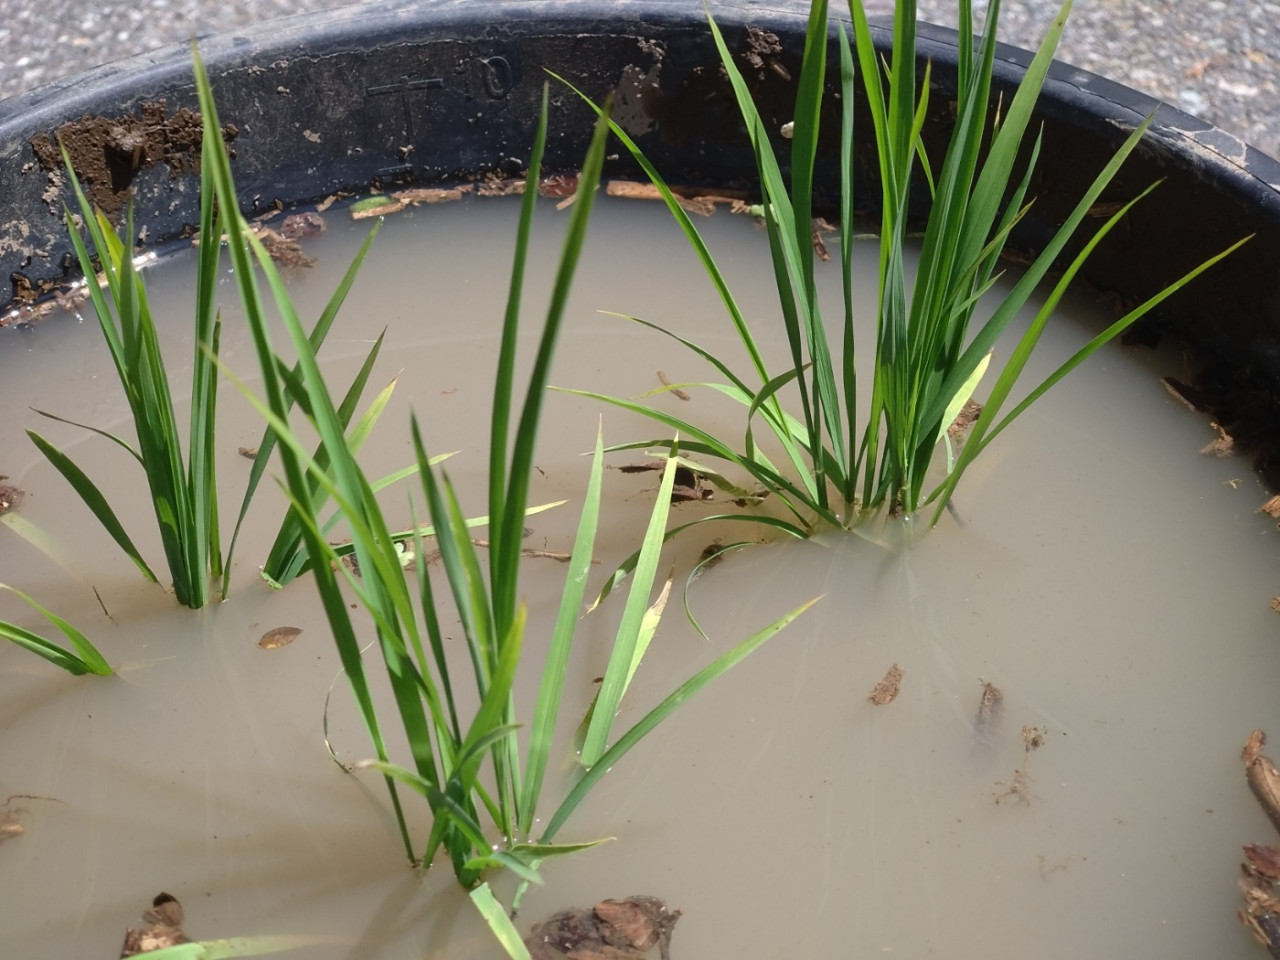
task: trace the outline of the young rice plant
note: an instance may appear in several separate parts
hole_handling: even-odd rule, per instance
[[[433,468],[417,421],[411,430],[430,528],[434,530],[452,605],[443,605],[425,562],[416,563],[416,576],[405,575],[394,535],[356,458],[290,297],[270,257],[237,211],[229,159],[218,136],[217,114],[204,68],[196,55],[196,77],[204,123],[204,162],[227,222],[228,250],[259,360],[265,399],[246,393],[266,418],[276,438],[285,481],[321,600],[377,759],[365,763],[384,775],[406,852],[412,861],[430,864],[442,849],[462,886],[479,891],[474,902],[502,935],[482,873],[502,866],[535,883],[540,860],[594,844],[558,842],[561,829],[595,782],[678,705],[758,647],[808,607],[806,603],[718,657],[617,738],[611,731],[619,702],[656,628],[667,591],[649,603],[674,480],[675,444],[641,549],[641,562],[592,714],[578,777],[535,837],[534,825],[565,681],[566,665],[588,575],[600,512],[602,445],[597,437],[587,492],[523,752],[513,686],[525,639],[526,615],[517,595],[522,533],[541,407],[558,334],[603,163],[607,126],[598,124],[583,168],[540,341],[521,407],[515,408],[515,357],[521,295],[546,129],[546,94],[528,173],[498,359],[490,442],[488,571],[483,569],[449,477]],[[350,614],[345,586],[371,618],[411,756],[407,764],[392,763],[362,657],[362,642]],[[359,575],[340,563],[313,505],[316,489],[334,501],[350,533]],[[260,272],[298,358],[299,376],[286,376],[270,341]],[[405,784],[426,798],[432,817],[426,841],[412,839],[397,785]],[[445,624],[456,611],[470,660],[470,680],[462,678],[446,656]],[[320,438],[319,452],[310,456],[289,423],[291,398]],[[461,683],[474,683],[477,705],[471,717],[463,716],[455,695]],[[421,530],[415,523],[415,555],[422,557]]]
[[[1027,194],[1042,141],[1035,132],[1026,164],[1019,163],[1034,107],[1072,4],[1065,1],[1011,101],[990,107],[999,1],[992,0],[976,46],[960,43],[954,129],[940,167],[933,167],[920,137],[930,98],[929,70],[916,82],[916,4],[911,0],[896,4],[892,53],[887,64],[876,51],[861,0],[850,0],[853,39],[838,22],[840,114],[839,203],[843,305],[836,327],[823,315],[817,292],[811,222],[830,31],[827,0],[813,0],[796,97],[787,177],[745,82],[714,20],[709,23],[757,161],[770,251],[792,361],[782,372],[769,371],[744,314],[701,237],[657,170],[617,124],[612,129],[646,171],[682,228],[718,291],[751,362],[750,374],[739,374],[709,351],[653,323],[631,318],[672,337],[710,363],[725,381],[698,385],[725,393],[747,409],[743,441],[711,433],[644,402],[587,393],[652,418],[683,435],[686,452],[731,462],[784,504],[786,532],[804,537],[820,526],[853,527],[884,511],[911,516],[930,505],[935,524],[971,461],[1022,412],[1086,358],[1245,240],[1211,257],[1104,329],[1003,415],[1004,406],[1062,295],[1093,249],[1156,184],[1123,205],[1095,231],[1065,268],[995,378],[976,423],[958,455],[954,455],[946,432],[989,368],[997,341],[1052,267],[1147,128],[1151,118],[1136,128],[1095,178],[1052,239],[988,314],[986,296],[999,278],[998,262],[1011,230],[1031,206]],[[874,137],[880,181],[878,300],[871,367],[870,402],[859,427],[858,374],[852,282],[855,76],[861,80],[870,106],[872,129],[857,135]],[[922,179],[932,195],[914,276],[907,266],[908,210]],[[972,37],[972,0],[960,0],[960,37]],[[775,465],[756,440],[764,429],[784,460]],[[791,414],[780,401],[783,388],[795,388],[800,410]],[[935,463],[938,447],[946,446],[946,471],[939,477]],[[651,440],[616,448],[641,448],[658,442]]]
[[[215,203],[207,169],[202,171],[200,238],[196,272],[195,341],[189,422],[185,458],[168,377],[145,283],[125,240],[134,236],[131,208],[121,237],[104,214],[91,206],[64,150],[64,161],[102,271],[102,283],[95,282],[94,264],[70,210],[66,211],[69,230],[98,320],[131,411],[137,448],[115,434],[40,411],[42,416],[90,429],[127,451],[144,472],[176,599],[192,609],[206,605],[214,594],[210,585],[221,579],[221,597],[225,599],[229,585],[231,555],[253,495],[274,449],[275,439],[268,428],[259,446],[224,563],[220,539],[215,464],[217,365],[221,322],[214,297],[219,274],[220,239],[227,225]],[[33,442],[74,489],[108,533],[150,581],[158,580],[101,490],[71,458],[35,431],[27,431]],[[263,576],[276,586],[287,583],[310,566],[296,521],[290,514],[285,519],[263,569]],[[329,301],[309,338],[315,350],[323,343],[369,248],[365,243]],[[349,425],[381,344],[376,342],[337,410],[344,430]],[[358,448],[370,431],[390,396],[390,386],[377,398],[352,430],[352,444]],[[316,489],[312,495],[316,511],[324,507],[325,495]],[[409,469],[377,482],[384,485],[411,473]]]

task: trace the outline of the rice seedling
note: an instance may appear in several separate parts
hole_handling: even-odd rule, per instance
[[[198,53],[195,68],[204,126],[204,161],[227,223],[229,254],[259,361],[264,398],[245,391],[276,435],[286,490],[312,562],[310,566],[344,668],[376,756],[362,765],[383,773],[406,853],[412,862],[429,865],[442,850],[462,887],[482,890],[485,870],[506,867],[526,882],[537,882],[539,862],[602,842],[560,843],[558,833],[596,780],[680,704],[758,647],[808,607],[795,609],[714,660],[616,739],[612,731],[617,705],[657,624],[667,591],[650,603],[670,500],[660,492],[645,535],[641,561],[593,720],[581,772],[537,836],[533,832],[561,703],[567,664],[589,572],[600,514],[603,444],[597,437],[584,505],[523,751],[513,685],[525,642],[526,612],[517,592],[522,540],[539,419],[555,347],[603,164],[607,127],[598,123],[581,175],[540,340],[521,404],[517,407],[515,358],[523,283],[546,131],[546,91],[528,173],[499,348],[490,437],[488,570],[483,568],[450,478],[432,465],[417,419],[412,422],[412,437],[429,527],[435,535],[450,606],[424,562],[409,577],[373,486],[362,472],[297,313],[270,257],[238,213],[229,160],[219,139],[216,109]],[[411,758],[406,765],[392,762],[362,656],[362,644],[349,610],[347,590],[371,619]],[[462,716],[456,694],[462,681],[445,648],[445,626],[454,615],[461,625],[477,705],[470,719]],[[336,504],[349,533],[359,575],[340,562],[314,509],[317,488]],[[299,376],[285,376],[270,339],[261,274],[298,360]],[[411,838],[398,783],[424,796],[433,817],[425,842]],[[290,424],[290,399],[320,439],[319,452],[309,455]],[[676,443],[670,442],[663,484],[668,495],[674,480]],[[422,556],[423,526],[414,521],[414,554]],[[475,901],[483,913],[487,893]]]
[[[133,221],[130,207],[122,239],[105,215],[91,206],[64,150],[63,154],[82,219],[98,257],[107,290],[94,281],[94,265],[71,210],[66,210],[69,231],[101,329],[131,411],[138,448],[114,434],[37,410],[47,418],[80,426],[111,441],[129,453],[144,471],[176,598],[185,605],[198,609],[210,600],[209,580],[223,575],[223,559],[219,540],[214,448],[217,383],[214,361],[221,329],[213,299],[217,244],[205,244],[201,249],[196,315],[196,342],[186,463],[181,448],[178,421],[144,283],[133,261]],[[72,459],[32,429],[26,433],[70,485],[148,580],[158,580],[98,487]],[[202,236],[218,236],[222,220],[209,199],[201,203]]]
[[[195,344],[186,462],[166,370],[144,280],[132,256],[132,210],[120,235],[104,214],[91,206],[64,150],[64,157],[82,219],[102,270],[103,283],[87,282],[92,303],[130,407],[138,443],[136,449],[119,436],[39,410],[40,415],[96,432],[129,452],[145,473],[175,595],[182,604],[198,609],[211,599],[210,583],[220,579],[220,598],[225,599],[229,586],[231,559],[246,513],[276,443],[269,429],[260,442],[224,562],[220,540],[216,480],[216,362],[221,322],[215,299],[224,218],[212,201],[213,191],[202,174],[200,243],[196,269]],[[158,580],[100,489],[71,458],[35,431],[27,431],[32,440],[67,481],[148,580]],[[308,568],[308,560],[296,521],[288,513],[263,568],[264,579],[281,586]],[[375,228],[353,260],[309,336],[316,350],[323,343],[377,233]],[[349,424],[381,345],[376,342],[338,408],[344,429]],[[391,392],[387,387],[352,429],[358,447],[375,424]],[[94,263],[70,210],[66,211],[69,229],[85,277],[94,278]],[[386,484],[409,474],[411,469],[378,482]],[[323,492],[315,491],[317,510],[325,504]]]
[[[1029,132],[1033,109],[1072,5],[1065,1],[1012,98],[992,107],[992,81],[999,2],[990,3],[981,37],[960,45],[954,129],[939,167],[927,156],[921,135],[930,100],[929,67],[917,81],[915,2],[897,3],[892,53],[886,64],[876,51],[861,0],[849,0],[854,37],[838,22],[840,268],[844,277],[840,323],[829,330],[819,300],[812,236],[813,192],[819,152],[820,119],[826,94],[830,26],[827,0],[815,0],[811,7],[787,160],[781,160],[715,19],[708,20],[757,161],[765,224],[791,362],[782,372],[769,370],[745,316],[702,238],[658,172],[621,128],[612,129],[658,188],[713,282],[751,361],[751,373],[739,374],[711,352],[652,322],[630,318],[675,339],[707,361],[725,381],[697,385],[726,394],[747,409],[743,442],[713,434],[643,401],[588,394],[647,416],[682,434],[685,451],[730,462],[772,493],[787,512],[774,528],[802,537],[823,526],[855,527],[877,515],[914,517],[928,505],[936,523],[968,466],[1015,418],[1090,355],[1249,238],[1243,239],[1199,264],[1103,330],[1004,413],[1004,408],[1051,314],[1092,250],[1157,183],[1116,209],[1065,265],[1061,255],[1152,121],[1137,126],[1095,178],[1049,243],[1004,294],[994,294],[1000,258],[1011,231],[1032,205],[1028,193],[1042,138]],[[862,81],[870,107],[880,182],[878,296],[868,408],[858,429],[858,375],[852,283],[854,114],[855,76]],[[956,455],[946,432],[988,371],[998,340],[1053,266],[1061,273],[999,371],[967,440]],[[927,188],[931,199],[914,276],[906,264],[913,194]],[[961,0],[960,36],[972,37],[972,3]],[[783,460],[776,466],[757,441],[763,430]],[[798,397],[798,416],[781,403],[784,392]],[[659,442],[651,439],[615,448],[641,448]]]

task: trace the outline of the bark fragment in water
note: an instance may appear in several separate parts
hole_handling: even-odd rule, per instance
[[[672,910],[659,898],[643,895],[637,895],[618,900],[603,900],[590,910],[572,908],[558,912],[545,921],[533,925],[525,944],[534,960],[556,960],[560,956],[571,960],[641,960],[657,945],[661,960],[670,960],[670,942],[673,929],[681,914],[681,910]]]
[[[701,473],[687,466],[677,464],[670,500],[673,504],[685,502],[704,501],[713,499],[715,490],[704,482],[705,478]],[[655,460],[623,465],[616,468],[623,473],[658,472],[665,470],[665,461]]]
[[[742,197],[734,195],[737,191],[728,191],[711,194],[683,190],[679,187],[670,187],[677,203],[688,212],[705,217],[712,215],[719,204],[732,205],[741,201]],[[665,199],[653,183],[621,180],[613,180],[606,183],[606,195],[619,198],[661,201]]]
[[[871,703],[876,706],[886,705],[892,702],[898,695],[900,691],[900,683],[904,674],[903,669],[895,662],[888,670],[883,678],[873,688],[867,699]]]
[[[1246,861],[1242,866],[1242,876],[1239,883],[1246,906],[1237,912],[1242,922],[1251,929],[1260,943],[1265,946],[1273,957],[1280,958],[1280,885],[1280,847],[1250,844],[1244,847]],[[1251,790],[1276,828],[1280,831],[1280,773],[1271,760],[1262,754],[1266,739],[1265,732],[1259,729],[1252,732],[1241,754],[1246,769],[1246,778]]]
[[[17,508],[23,496],[23,491],[16,487],[0,484],[0,516]],[[6,478],[0,477],[1,480]]]
[[[1277,830],[1280,831],[1280,773],[1270,759],[1262,754],[1266,740],[1265,732],[1259,729],[1252,732],[1240,756],[1246,767],[1246,778],[1250,788]]]
[[[1210,426],[1216,431],[1217,437],[1200,450],[1201,454],[1225,457],[1232,455],[1234,446],[1234,438],[1215,420],[1210,422]]]
[[[172,895],[162,892],[155,897],[151,907],[142,914],[142,921],[146,925],[137,930],[129,928],[126,933],[120,956],[125,958],[177,945],[191,942],[182,928],[184,918],[181,904]]]
[[[959,442],[963,440],[968,431],[980,416],[983,409],[982,405],[971,399],[965,402],[955,419],[946,429],[953,442]]]

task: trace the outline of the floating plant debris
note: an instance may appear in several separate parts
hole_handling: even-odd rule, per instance
[[[143,927],[137,930],[130,928],[126,931],[120,957],[125,958],[191,942],[182,928],[185,914],[178,900],[168,893],[162,892],[154,898],[151,907],[142,914]]]
[[[23,496],[23,491],[16,487],[4,484],[0,484],[0,516],[17,508]],[[0,476],[0,480],[7,479]]]
[[[898,695],[900,691],[900,683],[904,674],[903,670],[899,664],[894,663],[888,670],[883,678],[873,688],[867,699],[871,703],[876,706],[886,705],[892,702]]]
[[[1237,912],[1241,921],[1252,930],[1260,943],[1267,947],[1273,957],[1280,957],[1280,873],[1280,848],[1272,845],[1244,845],[1246,860],[1239,883],[1246,907]],[[1270,759],[1262,754],[1266,740],[1265,732],[1258,728],[1249,736],[1241,756],[1246,768],[1246,778],[1250,788],[1274,825],[1280,830],[1280,773]]]
[[[639,960],[657,945],[661,960],[670,960],[670,942],[673,929],[683,912],[669,909],[662,900],[652,896],[636,895],[619,900],[603,900],[589,910],[576,908],[563,910],[534,925],[524,942],[534,960],[556,960],[561,956],[576,960]]]
[[[686,402],[691,400],[690,395],[686,392],[678,387],[674,386],[663,371],[659,370],[657,373],[657,378],[663,386],[669,388],[669,392],[678,399]]]
[[[266,631],[258,641],[258,646],[263,649],[276,649],[291,644],[302,632],[301,628],[290,626],[279,626]]]

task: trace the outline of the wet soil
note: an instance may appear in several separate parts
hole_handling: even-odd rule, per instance
[[[86,115],[62,125],[50,134],[40,134],[29,141],[42,168],[53,176],[60,176],[64,166],[59,144],[65,149],[92,202],[109,214],[118,213],[128,201],[133,180],[141,170],[162,163],[168,167],[172,178],[199,170],[202,133],[201,114],[184,107],[169,115],[166,100],[142,102],[137,116],[128,114],[112,117]],[[229,145],[239,131],[229,124],[223,127],[224,138]]]

